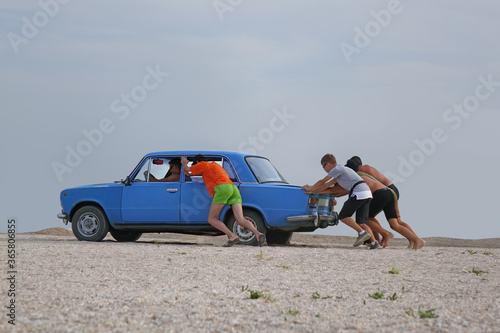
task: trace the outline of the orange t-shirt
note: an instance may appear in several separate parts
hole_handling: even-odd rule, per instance
[[[202,161],[193,166],[190,167],[191,175],[202,175],[202,178],[206,186],[208,191],[212,198],[214,197],[214,188],[219,185],[224,184],[233,184],[226,172],[220,165],[215,162],[208,162]]]

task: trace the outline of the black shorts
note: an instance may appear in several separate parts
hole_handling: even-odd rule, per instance
[[[391,186],[387,186],[390,188],[395,192],[397,196],[397,200],[399,200],[400,196],[399,191],[395,185],[393,184],[389,185]]]
[[[356,223],[361,224],[365,224],[368,220],[369,210],[371,198],[361,200],[357,200],[355,195],[348,199],[344,204],[339,214],[339,219],[341,220],[345,218],[350,217],[356,212]]]
[[[383,210],[387,219],[388,220],[394,218],[398,219],[399,215],[398,212],[396,199],[393,192],[388,188],[384,188],[378,190],[373,193],[373,198],[370,204],[369,211],[369,217],[372,218],[379,214]]]

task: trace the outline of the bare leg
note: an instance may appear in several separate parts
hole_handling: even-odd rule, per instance
[[[388,246],[390,242],[394,237],[394,234],[382,228],[378,221],[374,218],[370,218],[368,221],[368,225],[372,230],[374,234],[378,234],[382,235],[382,240],[377,239],[378,242],[379,240],[379,244],[384,248]]]
[[[213,226],[217,229],[221,231],[228,236],[229,240],[234,240],[238,238],[234,233],[230,231],[227,227],[222,221],[218,220],[218,216],[224,205],[225,204],[212,204],[209,213],[208,219],[208,223]]]
[[[357,231],[359,233],[361,233],[364,229],[359,226],[351,217],[347,217],[341,220],[343,223]]]
[[[404,222],[399,218],[399,223],[408,229],[415,234],[415,233],[408,224]]]
[[[233,213],[238,224],[249,230],[258,238],[261,234],[253,224],[245,218],[243,213],[242,206],[241,204],[234,204],[230,207],[232,207]]]
[[[376,241],[376,240],[370,227],[366,224],[360,224],[361,227],[370,235],[370,239],[372,243]]]
[[[425,241],[421,239],[408,229],[399,223],[399,219],[393,218],[392,218],[388,220],[388,221],[392,229],[396,231],[402,235],[414,244],[413,249],[420,249],[425,245]]]

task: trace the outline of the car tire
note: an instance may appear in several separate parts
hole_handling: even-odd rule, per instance
[[[240,238],[240,244],[245,245],[251,245],[255,246],[258,245],[258,241],[254,234],[249,230],[237,224],[235,217],[232,214],[228,221],[227,225],[230,230]],[[266,226],[262,217],[259,213],[251,210],[244,210],[243,213],[245,218],[255,225],[258,231],[266,235],[267,230]]]
[[[112,229],[110,231],[111,236],[117,241],[120,242],[134,242],[138,240],[142,235],[142,233],[140,232],[128,231]]]
[[[81,241],[93,241],[98,242],[105,238],[109,229],[109,223],[104,213],[100,208],[93,206],[85,206],[77,210],[72,219],[72,230],[76,238]]]
[[[288,245],[293,235],[293,232],[289,231],[275,230],[269,230],[266,235],[267,243],[270,245]]]

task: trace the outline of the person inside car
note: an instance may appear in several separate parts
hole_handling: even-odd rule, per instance
[[[169,162],[169,169],[165,175],[164,178],[158,179],[153,175],[149,172],[149,181],[154,182],[178,182],[180,178],[181,166],[181,159],[178,157],[174,157],[176,158],[172,158]],[[147,172],[148,171],[145,171],[145,176]]]

